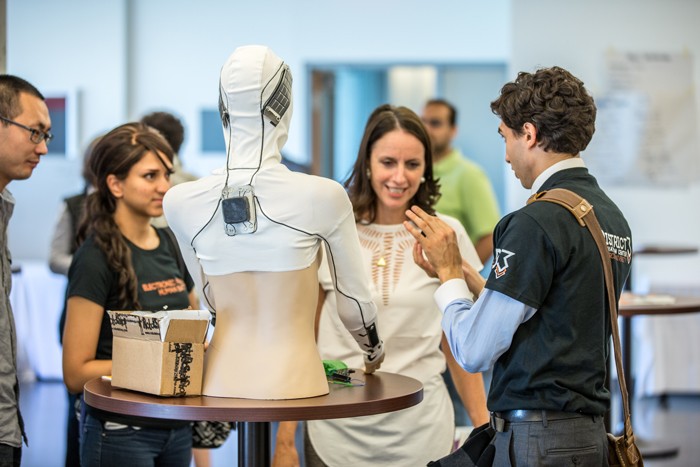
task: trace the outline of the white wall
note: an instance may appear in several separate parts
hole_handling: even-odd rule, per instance
[[[199,110],[217,107],[218,73],[226,58],[237,46],[254,43],[267,44],[291,66],[294,77],[295,113],[286,149],[292,159],[303,162],[309,159],[306,63],[362,63],[433,62],[438,63],[507,62],[510,52],[510,1],[448,0],[430,3],[420,0],[357,0],[349,3],[312,0],[249,2],[225,0],[111,0],[103,3],[86,0],[8,0],[8,72],[24,77],[41,89],[78,90],[81,98],[79,138],[82,147],[92,136],[155,109],[172,109],[184,119],[188,133],[182,152],[185,167],[202,175],[223,162],[223,157],[201,156],[199,149]],[[10,229],[10,246],[16,258],[46,259],[49,239],[60,198],[81,188],[76,161],[51,161],[45,157],[30,180],[9,185],[19,202]]]
[[[8,29],[7,48],[8,72],[23,76],[42,89],[77,91],[80,98],[78,137],[81,145],[94,135],[156,108],[169,108],[182,116],[189,132],[182,152],[186,168],[202,174],[223,161],[220,157],[202,156],[199,150],[199,110],[216,107],[218,71],[235,46],[251,43],[267,44],[289,63],[294,74],[295,110],[287,152],[298,161],[309,160],[307,63],[511,63],[510,79],[517,71],[558,64],[580,76],[594,94],[601,92],[603,53],[610,48],[622,51],[687,51],[694,56],[696,90],[700,84],[700,30],[695,26],[700,14],[700,2],[693,0],[599,0],[563,2],[553,0],[513,1],[448,0],[430,3],[420,0],[359,0],[349,3],[314,0],[243,2],[227,0],[111,0],[103,3],[86,0],[8,0]],[[19,202],[10,229],[10,245],[16,259],[46,259],[53,222],[62,197],[80,189],[78,160],[52,160],[46,156],[31,179],[9,185]],[[700,244],[700,220],[695,207],[700,200],[700,186],[672,190],[608,188],[632,223],[636,243],[675,243]],[[635,271],[640,281],[700,283],[700,255],[693,257],[638,259]],[[509,210],[521,206],[526,195],[507,170]]]
[[[487,6],[476,0],[463,1],[453,0],[429,4],[420,0],[356,1],[348,3],[311,0],[251,2],[204,1],[192,6],[185,1],[152,0],[134,3],[135,29],[140,36],[134,55],[134,66],[139,72],[134,115],[171,101],[186,115],[194,115],[202,106],[216,107],[218,73],[227,56],[238,46],[251,43],[267,44],[290,65],[294,78],[295,113],[286,149],[290,156],[303,163],[309,159],[307,117],[308,113],[306,64],[327,62],[360,63],[410,61],[472,61],[505,60],[508,54],[508,0],[499,0]],[[199,130],[194,119],[186,153],[196,155]],[[476,44],[476,37],[494,37],[486,44]]]
[[[80,0],[57,2],[46,0],[7,0],[7,72],[25,78],[47,95],[55,91],[74,93],[78,99],[78,149],[99,132],[115,126],[125,118],[126,98],[125,10],[123,1],[95,2]],[[45,155],[30,180],[11,183],[9,188],[18,200],[9,230],[10,248],[16,261],[23,259],[47,259],[50,237],[63,198],[81,190],[83,184],[81,176],[81,157],[74,151],[68,160]]]
[[[689,52],[694,59],[694,75],[696,106],[700,117],[700,98],[696,92],[700,87],[700,30],[697,26],[700,18],[700,2],[693,0],[596,0],[565,2],[554,0],[539,0],[528,2],[512,1],[512,34],[511,79],[520,71],[532,71],[541,66],[559,65],[569,70],[583,80],[594,96],[603,92],[603,75],[604,53],[610,49],[625,52]],[[604,187],[622,209],[631,225],[634,244],[700,245],[700,183],[689,187],[675,189]],[[635,285],[641,287],[650,284],[662,287],[693,287],[700,290],[700,255],[653,257],[636,256],[635,261]],[[508,204],[511,210],[523,205],[528,194],[509,174]]]

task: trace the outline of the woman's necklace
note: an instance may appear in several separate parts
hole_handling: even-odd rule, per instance
[[[387,233],[383,235],[382,234],[382,238],[380,242],[381,252],[378,259],[376,263],[377,267],[381,267],[382,268],[387,266],[387,262],[386,255],[388,250],[390,254],[392,250],[394,235]]]

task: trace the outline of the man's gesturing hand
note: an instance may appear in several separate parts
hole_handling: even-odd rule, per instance
[[[453,229],[440,219],[427,213],[417,206],[413,207],[405,212],[410,221],[404,221],[404,226],[413,236],[419,244],[433,269],[428,268],[422,261],[416,263],[430,275],[436,274],[442,283],[454,278],[464,278],[462,270],[462,259],[459,251],[456,234]],[[414,254],[419,250],[414,250]]]

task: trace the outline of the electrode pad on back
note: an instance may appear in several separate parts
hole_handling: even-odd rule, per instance
[[[257,222],[253,188],[250,184],[239,187],[225,187],[222,193],[222,207],[225,233],[229,236],[254,233],[257,228]]]

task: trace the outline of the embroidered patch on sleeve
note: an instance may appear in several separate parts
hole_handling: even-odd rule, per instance
[[[508,259],[509,258],[515,255],[515,253],[504,249],[497,248],[495,251],[495,256],[493,262],[492,269],[494,270],[495,276],[497,279],[505,275],[507,271],[509,266]]]

